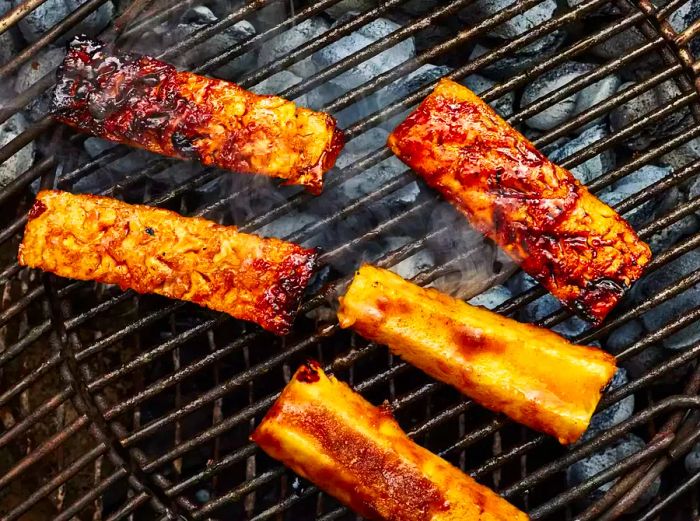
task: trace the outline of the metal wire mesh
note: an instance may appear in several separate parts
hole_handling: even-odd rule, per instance
[[[631,418],[567,451],[549,439],[484,410],[370,343],[339,329],[337,323],[318,313],[343,287],[352,271],[331,270],[327,283],[303,303],[296,330],[283,340],[224,316],[210,314],[186,304],[83,283],[65,281],[19,268],[12,256],[0,264],[0,368],[2,372],[0,449],[9,456],[1,463],[0,492],[5,520],[31,515],[61,519],[104,518],[339,519],[353,516],[343,507],[256,450],[247,437],[301,361],[312,356],[375,403],[389,399],[400,423],[417,442],[451,461],[529,512],[533,519],[616,519],[659,474],[678,475],[678,462],[698,440],[699,343],[672,354],[645,373],[605,395],[601,409],[632,395],[642,404]],[[689,115],[670,136],[652,143],[588,185],[599,194],[621,179],[700,136],[697,65],[685,46],[694,32],[677,35],[665,21],[684,2],[672,1],[658,8],[648,2],[584,1],[477,57],[457,62],[447,76],[459,80],[497,64],[541,38],[560,30],[580,27],[562,48],[480,94],[490,102],[517,91],[541,75],[634,27],[644,36],[642,43],[508,116],[514,126],[649,55],[658,58],[648,76],[532,139],[542,148],[671,79],[678,87],[676,97],[560,162],[570,169],[685,110]],[[291,188],[278,188],[285,200],[235,223],[236,207],[247,205],[247,185],[231,183],[233,190],[203,199],[202,189],[228,174],[195,166],[184,182],[158,183],[153,180],[175,162],[153,157],[142,167],[119,176],[101,192],[238,225],[252,233],[312,203],[313,197]],[[78,144],[85,140],[43,117],[0,149],[0,161],[10,160],[29,143],[44,139],[47,152],[0,192],[0,245],[16,249],[35,184],[74,189],[132,151],[120,145],[90,160],[71,161],[59,152],[62,140]],[[171,60],[263,9],[287,8],[285,19],[203,63],[187,63],[192,70],[208,74],[228,61],[260,48],[277,35],[339,2],[328,0],[301,6],[261,0],[244,4],[159,54]],[[538,4],[540,0],[523,0],[453,34],[320,107],[336,115],[423,66],[471,45],[493,28]],[[279,94],[296,99],[473,3],[467,0],[440,3],[390,33]],[[349,240],[332,241],[320,260],[325,266],[354,255],[405,226],[416,226],[438,199],[426,189],[413,205],[360,226]],[[237,82],[249,88],[402,5],[403,1],[389,0],[348,18],[285,55],[247,73]],[[368,194],[346,202],[284,238],[302,243],[383,201],[416,180],[407,169]],[[577,486],[569,487],[563,477],[569,464],[611,445],[630,431],[643,435],[647,446]],[[635,305],[623,305],[602,327],[587,329],[573,340],[590,343],[652,310],[700,282],[700,267]],[[697,476],[666,480],[669,487],[632,519],[698,517]],[[189,7],[193,2],[172,5],[137,1],[101,36],[127,45],[139,33]],[[623,215],[698,178],[700,159],[690,159],[661,181],[634,193],[614,206]],[[105,0],[90,0],[0,67],[4,79],[99,7]],[[419,102],[433,87],[430,82],[350,123],[346,132],[352,140]],[[642,339],[632,340],[617,354],[621,362],[637,356],[699,320],[700,306],[687,309]],[[648,241],[700,209],[697,195],[640,224],[639,235]],[[453,231],[445,224],[370,260],[392,268]],[[336,169],[327,176],[327,193],[391,157],[380,145],[349,166]],[[655,274],[700,245],[700,236],[696,231],[659,251],[648,270]],[[429,284],[455,271],[477,249],[459,251],[413,277],[418,284]],[[53,74],[47,74],[2,107],[1,123],[52,86]],[[545,294],[537,285],[501,304],[496,311],[516,317]],[[593,31],[586,27],[587,16],[611,4],[618,13]],[[616,478],[620,478],[601,500],[588,507],[580,502],[592,491]],[[0,19],[0,32],[14,26],[27,12],[14,9]],[[571,317],[561,308],[538,322],[550,328]],[[693,374],[682,382],[660,385],[660,381],[691,365]],[[506,275],[495,269],[489,283],[501,282]],[[29,1],[27,11],[43,2]]]

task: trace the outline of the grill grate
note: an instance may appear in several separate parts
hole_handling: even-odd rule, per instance
[[[42,117],[0,149],[0,162],[10,161],[28,143],[38,143],[38,159],[0,192],[0,369],[3,383],[0,387],[0,452],[0,510],[6,518],[105,519],[353,519],[348,511],[256,450],[246,438],[303,359],[312,356],[374,402],[389,399],[402,426],[421,444],[447,458],[528,511],[533,519],[617,519],[662,474],[664,486],[652,503],[623,519],[699,519],[698,474],[687,476],[681,461],[700,438],[700,394],[699,341],[656,362],[653,367],[605,395],[602,409],[633,395],[637,403],[634,416],[566,451],[550,439],[487,412],[387,353],[345,331],[318,312],[342,289],[363,251],[401,230],[413,229],[414,239],[368,259],[391,268],[454,234],[452,221],[425,227],[423,222],[440,200],[426,189],[411,206],[386,214],[380,212],[346,237],[330,242],[320,261],[329,268],[325,284],[304,303],[295,332],[280,340],[251,326],[180,303],[85,283],[69,282],[19,268],[13,256],[1,256],[15,250],[35,184],[76,190],[134,151],[119,145],[91,159],[75,160],[60,152],[64,142],[79,147],[85,139]],[[671,79],[679,87],[677,96],[559,162],[568,169],[578,166],[671,116],[690,111],[672,135],[653,142],[588,184],[599,195],[620,180],[700,136],[699,66],[685,47],[698,30],[697,22],[678,36],[666,21],[685,1],[658,2],[586,0],[471,60],[465,52],[494,28],[543,1],[523,0],[474,25],[463,24],[437,44],[318,107],[338,115],[430,62],[449,63],[455,81],[479,73],[559,30],[570,34],[562,48],[480,94],[489,102],[521,90],[535,79],[634,27],[643,35],[642,43],[518,110],[508,118],[516,126],[608,76],[656,56],[649,75],[532,139],[541,149]],[[259,231],[303,209],[391,158],[390,152],[378,143],[354,164],[332,171],[319,199],[293,188],[257,187],[280,204],[248,208],[254,178],[240,178],[192,165],[185,179],[154,180],[177,163],[150,155],[147,163],[101,185],[99,192],[234,224],[249,232]],[[290,4],[261,0],[228,8],[229,14],[158,53],[172,61],[239,22],[268,10],[284,10],[284,19],[204,62],[186,64],[199,73],[212,73],[223,64],[260,48],[287,30],[337,4],[338,0]],[[472,6],[473,1],[436,2],[433,10],[411,18],[400,28],[279,93],[287,98],[303,97],[360,64]],[[340,21],[325,33],[235,80],[245,88],[252,87],[380,17],[395,16],[404,0],[389,0]],[[406,168],[374,190],[334,208],[283,238],[308,243],[380,205],[416,180]],[[700,283],[700,265],[650,296],[623,304],[602,327],[586,329],[573,338],[578,342],[604,341],[611,332],[636,320]],[[177,17],[196,2],[176,4],[135,0],[101,36],[127,46],[161,22]],[[563,478],[570,464],[608,447],[632,431],[647,440],[646,446],[574,487]],[[615,209],[627,215],[675,190],[685,189],[699,177],[700,157],[677,166],[672,174],[616,203]],[[90,0],[0,67],[0,78],[10,79],[28,62],[107,1]],[[616,354],[621,362],[632,360],[700,320],[700,306],[685,306],[676,316],[640,339],[630,339]],[[432,89],[432,82],[351,121],[345,130],[352,140],[416,104]],[[700,211],[698,194],[638,224],[641,237],[650,240]],[[489,246],[473,242],[470,247],[447,256],[413,276],[419,284],[432,284],[462,269]],[[656,275],[699,247],[700,235],[696,229],[658,251],[648,270]],[[52,86],[52,71],[2,106],[1,124]],[[502,303],[496,311],[516,317],[546,294],[536,285]],[[29,0],[0,19],[0,31],[11,30],[32,9],[50,0]],[[587,507],[580,500],[614,478],[620,478],[607,494]],[[588,27],[593,13],[612,5],[618,11],[593,31]],[[560,308],[537,321],[551,328],[572,318]],[[510,272],[505,266],[483,281],[479,290],[504,281]],[[207,196],[207,187],[225,176],[214,197]],[[677,376],[684,367],[692,376]]]

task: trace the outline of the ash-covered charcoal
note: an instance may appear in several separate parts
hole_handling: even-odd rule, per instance
[[[403,12],[415,17],[420,16],[424,16],[433,11],[440,5],[440,0],[408,0],[401,3],[400,8]]]
[[[588,428],[582,437],[580,441],[586,441],[595,437],[632,416],[634,412],[635,404],[635,400],[634,393],[622,399],[599,412],[593,415]],[[618,368],[606,391],[607,394],[616,389],[621,387],[629,382],[627,371],[623,368]]]
[[[587,13],[588,16],[611,15],[616,15],[620,13],[620,10],[613,0],[609,2],[595,8]],[[586,2],[586,0],[566,0],[567,5],[572,8],[574,8]]]
[[[457,19],[446,19],[444,24],[439,25],[436,23],[422,29],[414,34],[414,42],[417,55],[427,50],[431,50],[436,46],[452,38],[463,28],[463,24]],[[435,57],[435,60],[441,64],[448,64],[454,61],[454,55],[447,54]],[[422,0],[416,0],[418,2],[423,4]]]
[[[265,79],[257,84],[251,87],[250,91],[259,94],[263,94],[276,95],[301,82],[302,78],[292,72],[286,70],[282,70]],[[292,100],[299,105],[315,109],[320,108],[320,104],[314,102],[315,99],[313,95],[306,93]]]
[[[536,322],[558,311],[562,308],[561,302],[557,298],[550,294],[546,294],[541,297],[529,303],[521,310],[520,315],[521,320],[527,322]],[[591,326],[590,324],[577,316],[572,317],[552,327],[552,330],[568,338],[574,337],[582,333]],[[524,273],[520,273],[510,284],[516,288],[516,293],[521,293],[532,288],[537,284],[534,278]]]
[[[24,45],[19,30],[15,27],[8,27],[0,36],[0,63],[6,63],[11,60]],[[0,17],[13,7],[9,0],[0,0]]]
[[[688,199],[693,199],[699,196],[700,196],[700,177],[698,177],[693,180],[688,189]]]
[[[661,269],[648,274],[639,281],[633,289],[633,293],[640,301],[654,297],[683,277],[700,269],[700,250],[695,249],[667,264]],[[648,331],[654,331],[675,320],[691,309],[697,306],[700,301],[700,282],[676,296],[660,304],[642,315],[643,322]],[[700,321],[696,321],[678,332],[663,339],[662,343],[664,347],[675,350],[684,349],[700,340]]]
[[[425,249],[405,259],[392,268],[392,271],[398,274],[405,279],[409,280],[415,277],[421,273],[425,272],[436,266],[436,260],[434,254],[429,250]],[[393,251],[414,239],[408,237],[396,238],[393,244],[390,244],[390,249],[387,251]]]
[[[690,452],[686,456],[684,462],[686,470],[690,475],[694,475],[700,472],[700,442],[693,446]]]
[[[262,227],[259,234],[265,237],[276,237],[284,239],[302,230],[317,221],[317,217],[310,209],[303,212],[293,211],[286,212],[285,214]],[[314,236],[306,243],[311,243],[318,244],[320,241]]]
[[[60,64],[65,56],[65,49],[54,47],[46,47],[41,50],[29,61],[18,69],[14,85],[14,89],[17,94],[22,93],[47,74],[54,74],[56,69]],[[33,98],[25,108],[25,112],[31,121],[37,121],[46,115],[49,111],[51,94],[47,91],[38,96]]]
[[[507,39],[513,39],[525,33],[534,29],[552,18],[557,9],[557,0],[544,0],[521,14],[515,16],[487,32],[491,36]],[[501,11],[516,4],[516,0],[478,0],[460,11],[459,15],[462,20],[471,25],[475,25],[483,20],[488,19],[496,15]]]
[[[624,30],[609,37],[591,49],[591,53],[595,56],[605,61],[612,61],[628,54],[648,42],[642,33],[635,26]],[[649,71],[655,70],[659,67],[664,65],[658,53],[646,53],[642,56],[637,58],[630,63],[619,70],[620,76],[626,80],[630,80],[635,81],[649,75]]]
[[[646,375],[651,371],[668,361],[673,354],[670,350],[658,345],[652,345],[622,362],[622,366],[626,369],[631,379],[637,379]],[[683,381],[692,372],[696,365],[695,363],[691,362],[669,371],[654,380],[654,385],[667,385],[674,386]]]
[[[528,70],[548,57],[552,56],[563,44],[567,36],[564,31],[558,30],[545,35],[510,55],[486,66],[481,71],[484,75],[494,79],[503,81],[509,79],[513,76]],[[468,60],[473,61],[492,50],[481,43],[476,43]]]
[[[689,237],[697,232],[700,228],[700,217],[696,214],[691,214],[673,222],[651,237],[649,244],[653,252],[659,253],[669,248],[683,239]],[[675,187],[668,190],[655,209],[654,218],[658,220],[683,204],[687,202],[688,198],[684,192],[678,188]]]
[[[400,28],[398,24],[386,18],[378,18],[356,31],[334,42],[312,55],[313,62],[320,68],[324,68],[334,64],[378,40],[385,37]],[[346,92],[370,80],[415,56],[415,49],[412,37],[408,38],[334,78],[330,81]],[[333,27],[343,23],[349,18],[355,17],[358,13],[349,13],[333,25]]]
[[[635,380],[647,374],[656,367],[668,360],[672,354],[666,349],[658,345],[651,345],[624,360],[621,364],[631,379]],[[629,348],[644,338],[649,334],[642,320],[635,318],[613,330],[603,344],[609,352],[617,355]],[[693,367],[693,364],[686,364],[669,372],[655,380],[655,384],[671,385],[681,381]]]
[[[541,130],[549,130],[569,120],[574,116],[603,101],[614,94],[620,84],[620,80],[614,75],[610,75],[560,101],[526,120],[528,126]],[[524,89],[521,101],[521,107],[526,107],[538,100],[544,98],[549,94],[562,88],[579,77],[586,76],[598,68],[593,64],[573,62],[567,62],[537,78]],[[602,117],[586,125],[589,125],[602,121]]]
[[[614,354],[618,354],[638,341],[645,337],[646,331],[641,320],[635,318],[623,324],[612,331],[605,342],[606,349]],[[632,375],[634,379],[636,375]]]
[[[700,19],[700,0],[692,0],[685,3],[676,10],[669,16],[668,20],[670,24],[675,31],[680,33],[687,28],[694,22]],[[700,57],[700,39],[696,37],[689,42],[690,51],[694,54],[696,58]]]
[[[318,16],[309,18],[265,42],[260,48],[257,60],[258,66],[263,66],[286,55],[295,49],[319,37],[330,28],[330,24],[323,18]],[[300,77],[306,78],[312,75],[317,71],[317,67],[309,56],[289,66],[288,70]]]
[[[326,82],[312,92],[312,96],[318,96],[316,103],[323,105],[386,72],[415,56],[415,47],[412,38],[408,38]],[[324,69],[355,53],[399,29],[400,25],[386,18],[378,18],[358,30],[330,44],[312,55],[312,61],[319,70]],[[376,94],[364,98],[336,114],[335,115],[341,126],[345,127],[379,109]],[[349,12],[334,23],[333,28],[356,16],[357,12]]]
[[[0,189],[6,186],[18,176],[31,167],[33,163],[35,151],[35,145],[33,140],[19,151],[11,156],[0,164]],[[16,113],[0,125],[0,148],[4,146],[27,129],[27,122],[21,113]]]
[[[122,154],[118,158],[106,163],[103,168],[115,173],[124,174],[132,173],[142,169],[145,164],[160,157],[145,150],[135,149]],[[114,143],[100,138],[92,137],[88,137],[83,143],[83,147],[92,160],[101,156],[118,145]]]
[[[202,64],[208,60],[216,57],[241,42],[252,38],[256,33],[254,26],[246,20],[241,20],[229,27],[214,34],[211,38],[189,50],[179,54],[173,58],[173,63],[184,68],[190,67],[194,64]],[[145,54],[152,54],[154,49],[146,47],[148,41],[154,36],[159,45],[165,47],[173,46],[193,34],[219,21],[218,17],[207,7],[199,5],[186,10],[174,26],[171,22],[164,23],[152,30],[153,35],[147,36],[142,45],[137,45],[136,50]],[[213,76],[235,82],[239,79],[240,75],[252,69],[256,61],[255,52],[249,51],[235,58],[209,73]]]
[[[207,502],[211,499],[211,492],[208,490],[204,489],[200,489],[195,492],[195,497],[198,502],[202,504],[206,503]]]
[[[505,285],[496,285],[489,288],[485,291],[474,297],[467,302],[475,306],[481,306],[490,310],[494,309],[508,300],[513,296],[511,292]]]
[[[376,100],[379,108],[385,107],[410,95],[422,87],[435,83],[440,78],[446,75],[452,71],[451,67],[426,64],[402,78],[383,88],[376,93]],[[406,118],[410,111],[416,107],[414,106],[390,118],[382,124],[384,128],[390,131]]]
[[[334,18],[340,18],[345,15],[350,11],[355,11],[359,12],[368,10],[377,6],[378,0],[342,0],[325,10],[327,14]]]
[[[660,162],[664,163],[672,167],[673,169],[678,170],[700,158],[700,138],[695,138],[675,148],[661,157]]]
[[[371,167],[358,173],[335,188],[329,189],[327,195],[323,198],[330,199],[347,204],[371,193],[392,180],[405,175],[411,175],[408,168],[395,156],[390,157]],[[389,134],[386,130],[379,128],[372,128],[347,143],[337,162],[338,169],[345,170],[351,168],[359,161],[385,144]],[[410,204],[414,202],[420,192],[416,182],[409,184],[410,190],[401,194],[401,204]],[[388,205],[401,193],[397,192],[387,197]]]
[[[673,100],[681,95],[681,91],[675,81],[668,80],[648,90],[613,109],[610,114],[610,127],[612,132],[619,132],[639,119],[668,106]],[[624,141],[625,145],[635,151],[646,149],[657,140],[670,136],[688,114],[687,107],[676,111],[666,116],[659,121],[655,121]],[[619,86],[618,93],[634,86],[635,82],[628,82]]]
[[[633,434],[627,434],[602,450],[584,458],[570,466],[567,470],[567,484],[571,487],[581,484],[601,472],[644,449],[646,445],[644,440]],[[661,485],[661,478],[657,478],[632,506],[631,511],[636,511],[650,502],[659,492]],[[590,504],[601,498],[613,485],[614,480],[601,486],[589,494],[581,501],[585,504]]]
[[[600,123],[585,130],[577,136],[571,139],[563,139],[543,149],[544,153],[555,163],[560,164],[564,160],[608,137],[609,133],[606,123]],[[601,153],[570,169],[574,176],[582,183],[586,184],[615,168],[615,153],[611,148],[607,148]]]
[[[495,86],[496,82],[483,76],[476,74],[471,74],[458,82],[467,87],[477,94],[481,95]],[[499,98],[488,103],[499,115],[505,119],[512,115],[514,110],[515,96],[515,91],[510,91]]]
[[[30,42],[36,41],[45,33],[85,3],[88,0],[47,0],[28,13],[18,22],[18,26],[24,38]],[[57,45],[65,43],[76,34],[86,34],[90,36],[95,36],[108,25],[114,15],[114,6],[111,1],[107,1],[90,14],[75,27],[62,35],[56,40]],[[16,7],[23,4],[25,0],[12,0],[12,5]]]
[[[610,206],[614,206],[618,204],[622,201],[655,184],[663,179],[672,173],[672,169],[668,167],[653,165],[645,165],[638,170],[622,178],[609,187],[605,189],[599,194],[599,198]],[[630,211],[624,214],[624,217],[635,226],[639,226],[649,220],[655,212],[658,202],[652,199],[641,204],[637,205]]]

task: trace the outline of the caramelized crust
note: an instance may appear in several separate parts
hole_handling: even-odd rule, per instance
[[[346,385],[325,374],[314,361],[299,369],[251,437],[263,450],[344,503],[367,519],[399,521],[523,521],[528,519],[525,514],[442,459],[411,441],[401,429],[386,407],[374,407]]]
[[[80,130],[109,140],[141,147],[156,153],[183,159],[195,159],[205,164],[239,172],[264,174],[285,179],[287,184],[301,184],[314,194],[321,191],[323,174],[332,167],[344,141],[342,134],[332,116],[296,106],[293,102],[274,96],[261,96],[247,91],[229,82],[178,71],[171,65],[147,56],[112,51],[103,43],[81,36],[74,39],[69,46],[67,56],[58,71],[58,83],[54,93],[52,113],[55,118]]]
[[[534,148],[530,142],[506,123],[485,103],[467,88],[448,80],[442,80],[435,89],[409,117],[393,131],[388,143],[394,153],[465,214],[475,228],[495,241],[530,274],[568,307],[583,317],[595,323],[602,321],[632,283],[639,278],[651,255],[648,246],[639,239],[628,223],[579,183],[570,172],[554,164]]]
[[[600,399],[601,392],[616,372],[615,359],[601,350],[572,344],[551,331],[515,321],[482,308],[473,306],[432,289],[424,289],[389,271],[366,265],[358,271],[341,302],[338,314],[341,327],[350,327],[369,340],[387,345],[393,352],[438,380],[448,383],[487,408],[504,413],[520,423],[554,436],[563,444],[573,443],[583,434]]]
[[[286,334],[290,329],[301,297],[312,274],[317,255],[314,251],[281,240],[240,233],[233,227],[223,226],[201,218],[188,218],[167,210],[138,205],[131,205],[111,198],[88,195],[76,195],[59,191],[41,191],[31,210],[18,257],[21,265],[37,268],[65,277],[119,285],[123,289],[130,288],[140,293],[153,293],[192,302],[256,323],[275,334]]]

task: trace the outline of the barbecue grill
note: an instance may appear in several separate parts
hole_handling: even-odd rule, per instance
[[[313,357],[373,402],[389,401],[401,426],[417,441],[493,488],[536,519],[613,520],[700,520],[700,470],[691,463],[700,456],[700,342],[698,338],[700,265],[697,260],[700,200],[700,61],[696,62],[699,2],[570,0],[515,34],[500,30],[547,2],[428,1],[213,2],[142,0],[119,3],[107,28],[88,24],[93,34],[126,48],[141,49],[196,72],[211,74],[234,62],[240,65],[235,81],[248,89],[265,82],[283,97],[302,100],[340,117],[355,155],[328,174],[324,194],[316,198],[294,187],[281,187],[266,179],[228,173],[150,155],[120,146],[93,151],[95,142],[49,120],[41,100],[54,83],[54,65],[45,67],[39,57],[85,26],[109,1],[88,0],[34,38],[17,43],[22,21],[54,0],[26,0],[0,17],[0,31],[19,46],[0,67],[3,85],[0,128],[18,127],[4,138],[0,159],[8,175],[0,192],[0,510],[3,519],[352,519],[355,515],[257,450],[248,437],[301,361]],[[604,395],[600,414],[631,410],[570,448],[484,410],[374,345],[340,329],[329,308],[361,260],[405,271],[417,284],[436,284],[469,299],[495,285],[510,289],[509,298],[496,304],[496,311],[553,328],[573,323],[569,311],[538,306],[547,297],[541,287],[531,285],[488,243],[477,236],[405,168],[380,174],[392,155],[375,136],[428,94],[440,74],[462,82],[476,74],[498,79],[481,94],[486,101],[516,99],[517,110],[504,115],[568,169],[614,154],[588,187],[602,197],[623,185],[629,189],[612,202],[656,250],[642,291],[635,289],[601,326],[562,329],[578,343],[602,342],[628,369],[627,378]],[[94,192],[165,207],[303,243],[323,246],[322,266],[290,335],[281,339],[248,324],[186,304],[90,283],[69,281],[18,267],[15,254],[33,197],[39,186]],[[526,126],[531,117],[573,106],[587,88],[613,76],[630,82],[539,129]],[[314,57],[377,20],[392,20],[391,30],[323,66]],[[289,31],[312,19],[325,21],[324,30],[262,63],[249,58],[288,38]],[[571,61],[595,64],[584,74],[567,76],[528,103],[527,88]],[[197,54],[246,19],[256,29],[211,56]],[[183,13],[203,4],[217,15],[179,35]],[[366,67],[409,40],[416,52],[381,69]],[[633,119],[623,120],[620,110],[637,98],[666,96]],[[603,121],[611,130],[576,148],[570,140]],[[314,71],[295,84],[282,85],[279,74],[313,64]],[[341,92],[326,87],[349,77],[363,80]],[[15,92],[9,86],[30,69],[33,79]],[[643,183],[649,165],[666,173]],[[688,269],[676,277],[667,276],[681,260]],[[174,23],[173,36],[154,30]],[[583,461],[594,470],[577,479]],[[429,63],[433,76],[415,73]],[[17,113],[31,122],[17,127]],[[615,465],[594,465],[613,456]]]

